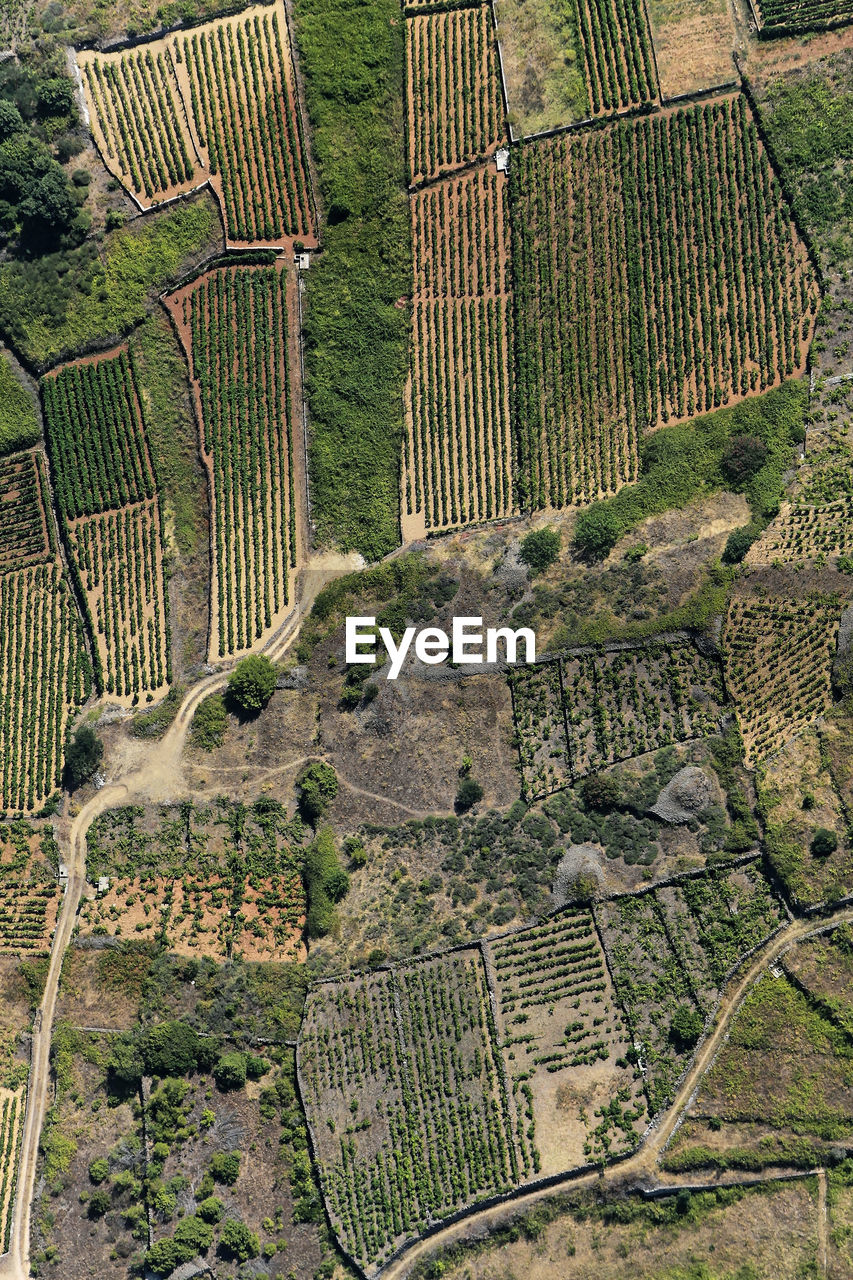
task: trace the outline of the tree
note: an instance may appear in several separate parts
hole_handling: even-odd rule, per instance
[[[334,768],[323,762],[315,762],[307,767],[298,783],[300,814],[315,827],[318,820],[323,816],[338,792],[338,781]]]
[[[829,856],[837,849],[838,841],[836,833],[830,829],[824,828],[820,828],[815,831],[810,845],[811,851],[814,856],[823,858]]]
[[[574,545],[579,552],[590,559],[604,559],[617,542],[623,531],[616,513],[606,504],[594,504],[581,513],[575,526],[574,537]]]
[[[109,1191],[105,1188],[98,1188],[92,1194],[88,1202],[87,1214],[90,1218],[95,1219],[103,1217],[108,1211],[111,1206],[111,1199]]]
[[[146,1252],[145,1259],[147,1267],[158,1276],[168,1276],[182,1263],[191,1259],[195,1255],[187,1252],[188,1246],[182,1246],[172,1239],[167,1238],[158,1241]]]
[[[69,790],[75,790],[93,776],[102,762],[104,754],[103,742],[89,725],[83,725],[78,728],[74,737],[66,749],[65,777]]]
[[[219,1152],[214,1154],[211,1160],[210,1171],[215,1181],[225,1185],[233,1186],[239,1177],[241,1156],[239,1150],[228,1153]]]
[[[588,775],[582,782],[580,788],[583,801],[587,808],[599,812],[606,813],[617,807],[621,798],[620,789],[615,779],[608,775],[593,774]]]
[[[262,655],[252,655],[240,661],[228,681],[228,696],[244,713],[257,714],[268,703],[275,689],[277,678],[276,669],[270,660]]]
[[[23,132],[25,127],[23,120],[16,106],[7,100],[0,98],[0,143],[16,133]]]
[[[745,525],[732,531],[728,538],[722,554],[721,559],[724,564],[735,564],[741,562],[756,538],[757,530],[751,525]]]
[[[703,1030],[703,1020],[700,1013],[690,1005],[683,1004],[678,1006],[673,1015],[670,1026],[670,1039],[678,1049],[683,1050],[694,1047]]]
[[[90,1163],[89,1170],[89,1178],[94,1184],[99,1185],[106,1180],[109,1175],[109,1168],[108,1161],[104,1158],[99,1158]]]
[[[193,1071],[197,1063],[198,1035],[189,1025],[178,1020],[168,1020],[149,1029],[142,1046],[142,1056],[147,1074],[162,1077],[184,1076]]]
[[[197,1207],[197,1214],[205,1223],[215,1224],[219,1223],[224,1215],[224,1206],[222,1201],[213,1195],[202,1200]]]
[[[249,1229],[245,1224],[234,1219],[228,1219],[223,1226],[220,1241],[219,1250],[224,1257],[234,1259],[241,1264],[258,1256],[260,1251],[259,1237]]]
[[[138,1088],[144,1072],[144,1065],[138,1043],[130,1032],[113,1040],[107,1069],[108,1073],[108,1080],[111,1091],[121,1093],[130,1093]]]
[[[217,1087],[223,1092],[240,1088],[245,1086],[247,1071],[245,1054],[235,1051],[221,1056],[214,1068],[213,1074]]]
[[[464,777],[460,783],[455,800],[455,807],[458,812],[466,812],[482,799],[484,794],[482,786],[475,780],[469,777]]]
[[[174,1239],[180,1246],[192,1250],[191,1257],[204,1253],[209,1249],[213,1241],[213,1227],[198,1216],[194,1215],[188,1215],[179,1222],[174,1234]]]
[[[721,470],[724,477],[736,490],[744,487],[758,471],[766,460],[769,452],[765,443],[754,435],[740,434],[730,438],[723,451],[721,462]]]
[[[543,572],[555,562],[559,555],[561,548],[561,536],[560,532],[549,527],[545,527],[531,532],[522,540],[519,551],[519,559],[524,563],[535,573]]]

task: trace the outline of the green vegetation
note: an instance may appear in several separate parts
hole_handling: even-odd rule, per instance
[[[360,552],[369,560],[377,560],[398,544],[399,469],[409,324],[407,308],[397,305],[410,291],[410,229],[408,203],[404,193],[403,55],[404,27],[397,0],[297,0],[295,22],[327,224],[323,232],[324,253],[309,274],[306,287],[305,334],[306,389],[311,416],[310,462],[314,513],[320,538]]]
[[[590,558],[603,558],[621,538],[645,518],[684,505],[693,499],[728,486],[723,471],[724,457],[731,458],[733,440],[748,435],[767,450],[766,460],[748,477],[741,472],[737,487],[746,493],[752,512],[752,528],[755,534],[776,514],[783,487],[782,477],[793,458],[793,443],[799,439],[808,405],[808,387],[803,383],[792,380],[756,399],[750,399],[687,423],[660,429],[647,439],[642,452],[640,477],[636,484],[625,486],[616,495],[593,504],[579,515],[575,530],[575,545]],[[758,457],[753,449],[752,462]]]
[[[561,536],[559,531],[548,527],[532,531],[522,540],[519,551],[519,559],[531,569],[532,573],[542,573],[557,560],[561,547]]]
[[[323,762],[315,762],[307,767],[298,781],[300,814],[314,825],[325,813],[338,792],[338,783],[334,768]]]
[[[229,679],[227,688],[229,700],[236,704],[238,709],[250,715],[258,713],[269,701],[275,689],[277,677],[276,669],[270,659],[262,655],[252,655],[240,661]]]
[[[173,684],[164,698],[156,707],[136,714],[131,722],[130,731],[136,738],[158,738],[163,735],[172,723],[179,709],[186,691],[183,685]]]
[[[79,727],[66,749],[65,772],[68,785],[71,790],[75,790],[91,778],[100,766],[104,753],[104,745],[91,726],[84,724]]]
[[[213,751],[223,744],[228,721],[227,712],[222,694],[212,694],[201,702],[193,718],[190,736],[191,744],[207,751]]]
[[[460,783],[455,798],[455,809],[460,813],[468,811],[483,798],[483,787],[475,780],[466,776]]]
[[[0,352],[0,455],[6,454],[35,445],[40,437],[40,426],[33,398],[16,377],[10,362],[4,353]]]
[[[306,852],[305,863],[305,882],[308,901],[307,932],[310,938],[320,938],[331,931],[336,917],[335,906],[345,895],[349,887],[349,878],[339,860],[332,829],[328,826],[321,829]]]
[[[93,344],[120,337],[144,318],[148,296],[179,277],[189,261],[220,243],[221,232],[215,200],[207,195],[182,202],[106,235],[101,247],[89,240],[79,248],[27,262],[6,262],[0,266],[0,327],[19,354],[34,366],[41,367]]]

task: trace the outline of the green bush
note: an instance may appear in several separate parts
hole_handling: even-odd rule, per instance
[[[323,762],[316,762],[309,765],[302,774],[298,782],[299,804],[300,814],[313,825],[323,816],[338,792],[338,781],[333,767]]]
[[[348,876],[340,864],[331,827],[323,827],[306,851],[305,866],[305,882],[308,905],[306,929],[309,937],[316,938],[324,936],[331,930],[335,917],[334,903],[344,896],[349,884]]]
[[[813,855],[817,857],[827,857],[833,853],[838,847],[838,839],[835,832],[826,828],[819,828],[815,832],[811,841],[810,848]]]
[[[214,1068],[213,1075],[217,1086],[222,1092],[241,1088],[245,1085],[247,1074],[246,1055],[240,1052],[232,1052],[221,1056]]]
[[[483,798],[484,792],[480,783],[469,777],[464,777],[460,783],[455,798],[455,809],[461,813],[466,812]]]
[[[227,712],[222,694],[212,694],[201,702],[193,718],[190,737],[192,745],[208,751],[213,751],[222,745],[227,727]]]
[[[519,552],[519,559],[528,566],[535,573],[543,572],[555,562],[560,554],[561,544],[561,536],[559,531],[548,527],[530,532],[521,542]]]
[[[210,1171],[215,1182],[231,1186],[236,1183],[239,1176],[241,1155],[237,1150],[229,1153],[215,1153],[211,1160]]]
[[[276,687],[277,673],[271,661],[263,655],[252,655],[240,661],[228,681],[228,696],[240,710],[249,714],[257,714],[268,703]]]
[[[0,351],[0,456],[32,446],[40,439],[40,428],[33,398],[15,376],[11,364]]]
[[[243,1263],[259,1256],[260,1250],[260,1243],[257,1235],[251,1231],[245,1224],[234,1219],[228,1219],[223,1226],[220,1239],[219,1251],[224,1257],[233,1259],[239,1263]]]
[[[104,1158],[100,1158],[93,1161],[89,1167],[89,1177],[92,1183],[99,1185],[105,1181],[109,1175],[109,1166],[108,1161]]]

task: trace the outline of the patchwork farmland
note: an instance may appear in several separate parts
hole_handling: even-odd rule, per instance
[[[280,261],[275,267],[220,267],[166,298],[188,357],[201,432],[202,454],[209,475],[213,513],[213,580],[211,588],[210,657],[241,652],[271,633],[281,622],[292,599],[292,574],[300,559],[302,502],[297,466],[301,464],[301,435],[297,438],[298,406],[291,371],[297,368],[295,278]]]
[[[716,662],[700,654],[690,641],[663,646],[615,649],[604,654],[585,652],[565,655],[510,674],[515,730],[526,797],[535,798],[556,790],[598,769],[675,743],[712,734],[720,729],[725,697],[720,668]]]
[[[28,822],[19,820],[0,828],[0,954],[27,955],[47,952],[50,948],[61,900],[58,878],[58,852],[52,832],[38,832]]]
[[[229,245],[286,245],[297,239],[315,244],[317,231],[285,9],[280,2],[272,7],[260,6],[136,48],[112,53],[81,51],[77,53],[93,135],[106,164],[143,209],[209,182],[221,202]]]
[[[507,514],[515,509],[510,412],[512,367],[511,322],[506,245],[508,222],[506,178],[491,168],[482,167],[419,192],[411,203],[416,278],[413,305],[412,369],[407,394],[407,424],[403,462],[404,532],[411,537],[421,520],[425,528],[440,528]]]
[[[86,598],[88,615],[97,648],[96,676],[106,692],[118,700],[135,704],[143,693],[162,696],[171,680],[170,632],[163,560],[164,553],[157,485],[132,365],[125,349],[117,354],[65,366],[42,381],[47,439],[60,517],[69,554]]]
[[[62,573],[54,534],[43,457],[39,452],[26,452],[0,459],[0,644],[0,803],[1,808],[28,812],[40,806],[60,782],[66,725],[71,712],[88,697],[91,686],[91,671],[72,596]]]
[[[435,177],[495,150],[505,140],[504,111],[500,86],[496,44],[490,6],[483,5],[415,16],[406,20],[407,62],[408,153],[409,179],[414,183]]]
[[[643,0],[576,0],[575,45],[582,52],[585,77],[592,117],[644,106],[657,100],[658,93],[652,41]]]

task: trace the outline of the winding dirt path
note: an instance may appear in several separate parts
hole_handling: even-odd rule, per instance
[[[51,1035],[63,959],[72,935],[86,882],[86,833],[94,818],[112,806],[134,799],[144,799],[165,789],[181,790],[181,758],[194,713],[203,699],[226,686],[232,663],[202,679],[187,693],[173,722],[163,738],[148,745],[143,762],[126,775],[103,787],[81,810],[67,829],[59,831],[59,843],[70,875],[54,936],[44,994],[33,1025],[31,1065],[9,1252],[0,1259],[0,1276],[5,1280],[28,1280],[30,1224],[40,1137],[49,1101]],[[312,557],[302,575],[300,602],[275,636],[261,650],[275,662],[285,655],[320,589],[333,579],[359,567],[359,558],[328,553]]]

